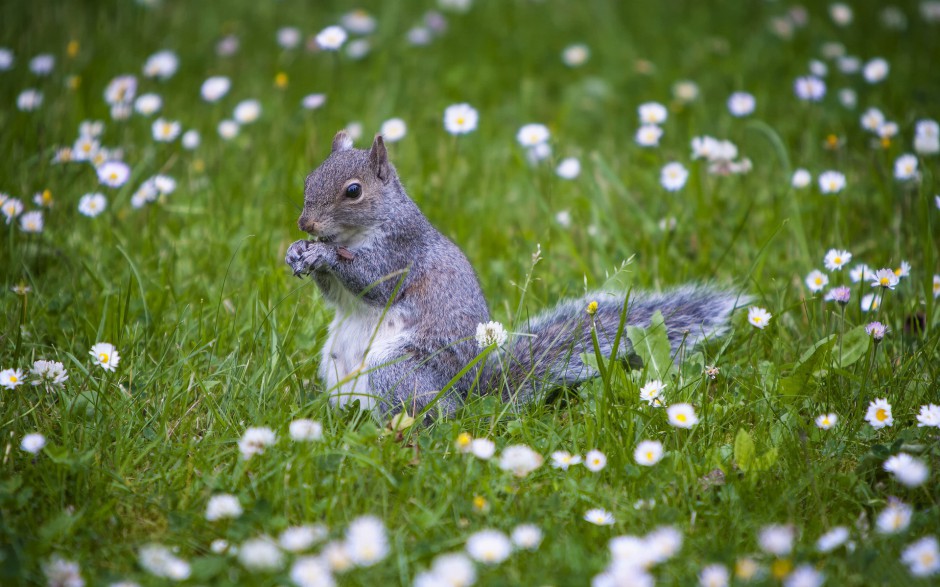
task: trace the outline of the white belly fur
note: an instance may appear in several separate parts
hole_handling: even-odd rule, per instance
[[[357,301],[353,304],[343,304],[337,308],[336,315],[330,325],[328,338],[322,350],[320,374],[333,406],[342,407],[348,402],[358,399],[362,409],[373,409],[377,402],[368,385],[370,371],[399,357],[405,340],[404,321],[398,311],[371,307]]]

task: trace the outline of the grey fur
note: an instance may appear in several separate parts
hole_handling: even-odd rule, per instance
[[[460,249],[435,229],[406,194],[379,135],[369,150],[352,149],[348,136],[342,131],[334,139],[331,155],[305,179],[305,205],[297,225],[319,240],[301,240],[291,244],[285,260],[297,276],[312,275],[326,301],[337,310],[328,344],[344,343],[346,347],[324,348],[321,374],[339,404],[354,397],[374,405],[381,413],[422,410],[448,382],[478,355],[474,334],[478,324],[489,320],[488,308],[474,270]],[[449,414],[457,409],[478,379],[486,388],[483,392],[500,392],[504,398],[527,402],[546,390],[563,385],[572,385],[596,375],[580,360],[579,353],[593,351],[586,307],[589,301],[598,300],[598,337],[605,355],[610,355],[625,295],[598,293],[560,303],[555,309],[530,321],[531,336],[515,337],[503,351],[504,374],[496,360],[468,372],[437,404],[438,413]],[[646,326],[655,310],[663,313],[673,349],[723,334],[738,297],[734,292],[700,286],[679,288],[670,292],[632,294],[627,323]],[[351,182],[362,185],[362,196],[351,200],[344,191]],[[620,343],[622,357],[632,353],[626,336]],[[356,387],[355,380],[368,378],[367,384]]]

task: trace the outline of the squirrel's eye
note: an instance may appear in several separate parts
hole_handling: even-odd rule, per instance
[[[362,186],[358,183],[353,183],[346,187],[345,193],[347,197],[352,199],[359,198],[362,194]]]

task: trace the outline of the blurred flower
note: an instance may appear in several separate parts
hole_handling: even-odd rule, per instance
[[[698,583],[700,587],[728,587],[730,580],[730,574],[728,569],[724,565],[718,564],[713,564],[703,567],[698,576]]]
[[[806,187],[810,184],[812,177],[810,173],[805,169],[800,168],[795,171],[791,180],[791,184],[794,188],[801,189]]]
[[[228,57],[233,55],[238,51],[240,44],[239,38],[234,35],[227,35],[218,41],[216,45],[216,54],[222,57]]]
[[[584,516],[584,520],[599,526],[607,526],[615,524],[615,517],[609,512],[601,508],[595,508],[587,511]]]
[[[21,214],[24,208],[23,204],[18,198],[3,197],[0,201],[0,209],[6,219],[6,224],[10,225],[13,219]]]
[[[805,282],[809,290],[814,293],[823,290],[829,282],[829,278],[822,272],[814,269],[806,276]]]
[[[482,350],[494,344],[498,347],[503,345],[507,338],[507,334],[502,324],[495,321],[478,324],[476,330],[476,339],[478,347]]]
[[[0,371],[0,386],[10,390],[14,389],[23,383],[23,374],[21,370],[11,368]]]
[[[876,519],[876,527],[878,532],[882,534],[894,534],[905,530],[909,525],[914,510],[908,505],[894,498],[889,498],[887,506],[878,515]]]
[[[787,556],[792,550],[795,530],[792,525],[787,525],[773,524],[762,527],[758,535],[758,544],[763,551],[769,554],[780,557]]]
[[[220,76],[213,76],[205,80],[201,87],[201,95],[204,100],[211,103],[219,100],[227,94],[231,87],[231,82],[228,77]]]
[[[517,140],[522,147],[533,147],[540,144],[545,143],[549,140],[550,135],[548,129],[542,124],[533,123],[522,126],[517,133]]]
[[[100,183],[108,187],[117,188],[122,186],[128,179],[130,175],[130,168],[126,163],[119,161],[109,161],[104,163],[97,169],[97,173]]]
[[[851,7],[843,3],[834,3],[829,6],[829,14],[835,24],[842,27],[849,25],[852,21],[854,16]]]
[[[634,457],[638,465],[651,466],[656,464],[663,458],[663,446],[659,441],[651,440],[646,440],[639,442],[634,452]]]
[[[291,526],[282,531],[278,538],[278,543],[281,548],[289,552],[302,552],[308,549],[314,544],[323,540],[329,535],[326,526],[318,525]]]
[[[363,9],[358,9],[347,13],[341,17],[341,24],[345,29],[354,34],[365,35],[370,34],[376,30],[376,19]]]
[[[238,135],[240,128],[239,124],[233,120],[226,119],[219,123],[217,129],[219,136],[225,140],[230,140]]]
[[[666,107],[660,103],[654,102],[648,102],[638,106],[638,113],[640,122],[644,125],[660,125],[666,121],[668,114]]]
[[[840,103],[846,108],[851,109],[855,108],[857,104],[857,94],[854,89],[848,88],[841,88],[838,93]]]
[[[43,565],[43,571],[46,576],[47,584],[51,587],[84,587],[85,583],[84,579],[81,577],[79,564],[73,561],[63,559],[55,555],[52,559]]]
[[[816,551],[824,553],[831,552],[845,543],[848,539],[850,535],[848,528],[842,526],[838,526],[824,534],[816,541]]]
[[[542,532],[539,527],[533,524],[521,524],[513,529],[511,536],[511,541],[517,548],[525,550],[536,550],[542,542],[543,536]]]
[[[869,422],[873,428],[878,429],[893,425],[892,406],[883,398],[878,398],[870,403],[866,413],[865,420]]]
[[[489,439],[483,438],[472,439],[470,446],[470,452],[476,457],[482,460],[488,460],[492,458],[495,453],[495,443]]]
[[[39,108],[43,101],[43,94],[39,90],[33,89],[27,89],[20,93],[17,98],[17,107],[20,111],[27,112],[33,111]]]
[[[478,113],[473,107],[465,103],[451,105],[444,110],[444,127],[447,132],[454,135],[466,134],[476,130],[478,122]]]
[[[366,39],[356,39],[346,45],[346,53],[351,59],[356,60],[362,59],[364,57],[371,51],[371,43]]]
[[[940,548],[936,536],[927,536],[910,544],[902,551],[901,558],[902,562],[907,566],[911,574],[916,577],[927,577],[935,575],[940,571]]]
[[[863,128],[876,134],[885,122],[885,118],[882,112],[876,108],[868,108],[863,114],[861,118],[861,123]]]
[[[268,447],[276,443],[276,436],[270,428],[264,427],[248,427],[239,442],[237,443],[243,459],[247,460],[257,454],[263,454]]]
[[[97,216],[107,208],[107,199],[103,194],[97,193],[90,193],[82,196],[79,201],[78,210],[81,214],[92,218]]]
[[[664,404],[661,398],[664,390],[667,385],[660,380],[651,380],[642,387],[640,389],[640,399],[645,401],[650,405],[656,407],[660,407]]]
[[[566,451],[556,451],[551,454],[552,463],[552,467],[567,471],[570,466],[576,465],[582,462],[581,456],[576,454],[574,455]]]
[[[320,441],[323,437],[323,429],[321,424],[316,421],[308,419],[298,419],[292,421],[289,426],[289,434],[292,440],[299,442]]]
[[[469,433],[465,432],[461,432],[458,436],[455,442],[455,446],[459,452],[466,454],[471,451],[471,445],[473,438]]]
[[[345,545],[342,541],[333,541],[324,545],[320,555],[321,559],[325,561],[333,572],[344,572],[352,568],[353,564],[346,550]]]
[[[237,518],[241,516],[243,512],[242,506],[236,496],[229,494],[215,494],[208,500],[205,517],[209,521],[216,521],[226,518]]]
[[[577,178],[581,170],[581,166],[579,160],[573,157],[569,157],[562,160],[556,168],[556,173],[560,178],[571,180]]]
[[[308,110],[314,110],[320,108],[326,101],[326,94],[314,93],[316,94],[309,94],[302,99],[302,107]]]
[[[852,254],[848,251],[835,249],[834,248],[828,250],[824,258],[824,265],[828,271],[832,271],[841,270],[852,258]]]
[[[590,57],[590,49],[585,44],[574,44],[566,47],[562,53],[562,62],[569,67],[579,67],[585,64]]]
[[[357,566],[366,567],[374,565],[388,556],[390,550],[384,524],[379,518],[367,515],[354,519],[347,529],[344,542],[345,549],[352,562]]]
[[[233,118],[241,125],[253,123],[258,119],[262,111],[260,102],[256,100],[244,100],[237,105],[234,111]]]
[[[766,327],[772,317],[772,315],[766,310],[762,308],[754,306],[748,307],[748,322],[757,328],[762,329]]]
[[[125,105],[132,103],[136,94],[137,84],[136,77],[129,75],[121,75],[111,80],[105,89],[104,96],[105,100],[108,104],[113,106],[119,104]]]
[[[488,565],[496,565],[506,560],[511,553],[512,545],[509,538],[499,530],[484,529],[469,536],[466,542],[466,549],[469,556],[476,561]]]
[[[32,385],[44,385],[48,387],[57,386],[62,386],[68,378],[68,374],[61,362],[42,360],[38,360],[34,362],[31,372],[36,378],[32,381]]]
[[[55,64],[55,57],[50,54],[41,54],[34,57],[30,60],[29,67],[31,72],[38,76],[45,76],[51,73]]]
[[[42,232],[44,226],[43,215],[41,211],[31,211],[25,213],[20,216],[20,229],[24,232],[37,234]]]
[[[825,95],[826,91],[826,86],[824,81],[817,77],[813,76],[804,76],[796,79],[794,83],[794,90],[796,95],[800,100],[816,102],[821,101]]]
[[[158,142],[170,142],[176,139],[179,135],[181,131],[181,126],[179,122],[175,121],[166,120],[162,118],[158,118],[152,125],[152,131],[154,140]]]
[[[201,139],[199,132],[191,129],[185,132],[182,136],[181,143],[184,148],[188,150],[192,150],[198,147],[200,143]]]
[[[940,406],[933,404],[922,405],[916,418],[918,422],[918,427],[935,427],[940,428]]]
[[[870,283],[871,287],[879,287],[892,290],[899,284],[899,277],[891,268],[884,268],[876,271],[875,272]]]
[[[151,116],[160,110],[162,106],[162,100],[159,95],[151,93],[141,95],[137,98],[134,104],[134,109],[143,116]]]
[[[675,99],[683,103],[689,103],[697,99],[699,95],[699,88],[694,82],[686,80],[680,80],[675,83],[672,88],[672,92]]]
[[[284,49],[294,49],[300,44],[301,38],[301,33],[299,29],[295,27],[283,27],[277,30],[276,35],[277,44]]]
[[[10,49],[6,48],[0,48],[0,71],[6,71],[12,68],[14,61],[14,54]]]
[[[321,49],[329,51],[335,51],[340,49],[347,39],[347,33],[342,27],[334,25],[326,28],[316,35],[316,40],[317,44]]]
[[[825,582],[825,575],[809,564],[802,564],[797,567],[787,576],[783,580],[783,587],[819,587]]]
[[[120,356],[118,351],[111,343],[101,342],[92,346],[89,352],[94,358],[95,362],[106,371],[114,372],[120,361]]]
[[[850,301],[851,291],[847,286],[839,286],[832,289],[825,295],[824,300],[827,301],[834,301],[844,305]]]
[[[542,456],[534,451],[526,445],[513,445],[504,449],[500,457],[498,464],[502,470],[511,472],[518,477],[524,477],[542,465],[543,461]]]
[[[917,487],[923,484],[927,479],[929,475],[929,469],[925,463],[921,460],[917,459],[906,453],[900,453],[888,458],[883,465],[884,470],[893,474],[896,479],[902,484],[908,487]]]
[[[260,537],[246,540],[240,546],[237,557],[239,561],[247,570],[255,572],[270,572],[280,570],[283,566],[284,556],[272,539],[266,535]]]
[[[736,117],[743,117],[749,115],[754,112],[756,105],[756,100],[752,94],[744,92],[734,92],[729,98],[727,104],[730,113]]]
[[[191,568],[188,562],[177,557],[166,547],[157,544],[149,544],[140,548],[138,552],[138,562],[144,570],[155,576],[176,581],[188,580],[191,574]]]
[[[875,294],[867,294],[861,297],[860,303],[860,307],[863,312],[867,312],[877,310],[880,305],[880,301]]]
[[[832,194],[841,192],[845,188],[846,182],[845,176],[841,173],[836,171],[825,171],[819,175],[818,182],[821,193],[826,194]]]
[[[638,145],[646,147],[658,146],[661,137],[663,133],[661,128],[655,125],[648,124],[640,127],[637,131],[635,137],[635,141]]]
[[[46,444],[46,438],[40,433],[30,433],[23,436],[19,447],[24,451],[33,454],[38,454],[43,449]]]
[[[850,278],[853,283],[857,283],[861,281],[867,281],[874,278],[874,272],[867,264],[859,263],[852,268],[849,273]]]
[[[151,55],[144,64],[143,71],[144,76],[150,78],[157,78],[161,80],[165,80],[171,78],[176,72],[180,61],[174,52],[168,50],[164,50]]]
[[[399,118],[393,118],[384,122],[381,127],[380,132],[386,142],[393,143],[399,141],[406,135],[407,129],[405,122]]]
[[[335,587],[335,579],[333,578],[329,564],[323,558],[315,556],[304,556],[296,559],[291,567],[289,575],[292,582],[299,587]]]
[[[672,162],[667,164],[661,169],[660,180],[661,185],[668,191],[677,191],[685,185],[688,177],[688,172],[684,166],[678,162]]]
[[[887,61],[882,58],[875,58],[865,64],[863,70],[863,75],[866,81],[872,84],[878,83],[882,81],[888,76],[890,67]]]
[[[899,180],[909,180],[916,179],[918,176],[917,170],[918,166],[918,160],[916,156],[911,154],[903,154],[895,161],[894,170],[895,178]]]
[[[408,43],[414,46],[424,46],[429,44],[432,39],[432,34],[429,28],[422,26],[417,26],[410,29],[407,34]]]
[[[915,128],[914,151],[923,155],[937,154],[940,150],[940,126],[936,121],[927,119],[917,121]]]
[[[838,420],[837,414],[833,413],[826,413],[818,416],[815,420],[817,427],[824,430],[828,430],[833,428],[837,424]]]

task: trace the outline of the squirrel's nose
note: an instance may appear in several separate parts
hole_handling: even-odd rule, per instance
[[[318,232],[321,225],[317,222],[305,216],[301,216],[298,221],[298,225],[300,229],[304,232],[314,234]]]

